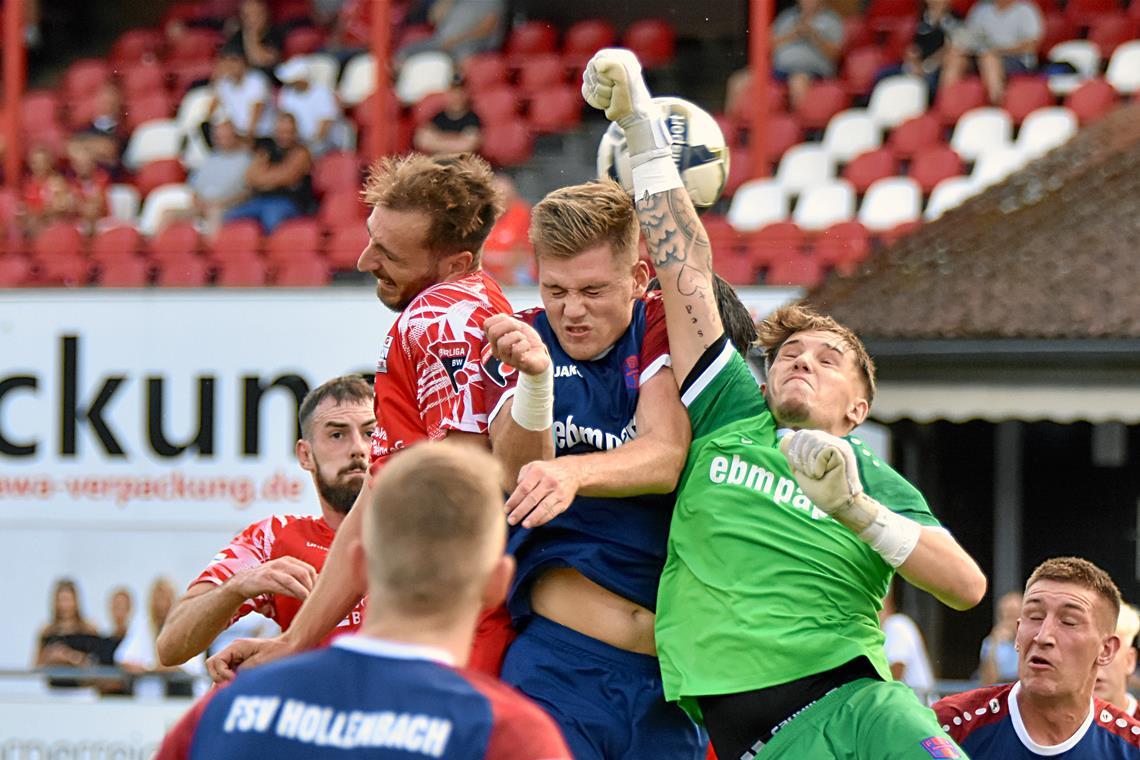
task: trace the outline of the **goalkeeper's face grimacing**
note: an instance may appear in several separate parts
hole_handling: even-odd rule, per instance
[[[766,382],[762,387],[769,406],[780,426],[801,429],[817,429],[839,436],[845,435],[866,419],[869,408],[861,372],[857,364],[855,353],[842,337],[830,331],[808,330],[794,334],[780,346],[769,368]]]

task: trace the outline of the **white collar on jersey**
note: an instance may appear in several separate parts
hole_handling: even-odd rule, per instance
[[[1125,712],[1132,717],[1136,717],[1136,710],[1138,705],[1137,700],[1132,694],[1126,692],[1126,701]]]
[[[1041,745],[1037,743],[1030,737],[1022,719],[1017,698],[1020,692],[1020,680],[1013,685],[1007,699],[1011,720],[1015,731],[1022,744],[1033,753],[1042,756],[1052,756],[1059,755],[1071,749],[1082,740],[1092,725],[1094,718],[1094,705],[1093,700],[1090,696],[1088,715],[1072,736],[1060,744],[1052,745]]]
[[[367,655],[405,660],[428,660],[451,666],[455,665],[454,656],[441,648],[404,643],[358,634],[347,634],[334,639],[332,646]]]

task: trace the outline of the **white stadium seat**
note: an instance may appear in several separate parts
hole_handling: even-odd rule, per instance
[[[982,155],[974,165],[971,175],[971,179],[979,191],[1001,182],[1011,175],[1025,166],[1029,159],[1024,153],[1014,147],[1008,147],[1002,149],[988,152]]]
[[[800,195],[793,214],[793,221],[802,229],[812,231],[822,230],[836,223],[849,221],[855,216],[856,204],[856,195],[852,184],[842,178],[810,186]]]
[[[980,107],[968,111],[961,116],[954,128],[949,145],[966,161],[975,161],[983,154],[990,151],[1002,149],[1010,145],[1012,130],[1012,122],[1009,112],[1001,108],[987,107]]]
[[[209,87],[202,86],[193,88],[186,92],[179,104],[175,119],[181,129],[185,132],[198,129],[199,125],[207,119],[211,102],[213,101],[214,95]]]
[[[182,147],[183,133],[174,119],[154,119],[139,125],[132,133],[122,158],[123,164],[134,172],[147,163],[157,160],[178,158]]]
[[[159,227],[164,221],[164,217],[167,212],[179,212],[194,213],[194,193],[188,185],[179,183],[172,183],[159,186],[151,191],[144,201],[138,224],[139,231],[145,235],[153,235],[158,231]]]
[[[376,71],[375,60],[371,54],[362,54],[354,57],[346,64],[338,86],[337,95],[341,102],[347,107],[352,107],[364,101],[376,89]]]
[[[1099,70],[1101,59],[1098,47],[1088,40],[1076,39],[1062,42],[1052,47],[1047,56],[1049,61],[1055,63],[1067,63],[1073,67],[1076,73],[1068,74],[1054,74],[1049,77],[1049,87],[1054,94],[1065,95],[1077,89],[1083,82],[1096,75]]]
[[[1078,122],[1076,116],[1070,109],[1063,107],[1043,107],[1035,110],[1026,116],[1019,131],[1015,147],[1029,158],[1040,157],[1071,139],[1078,132]]]
[[[922,78],[904,75],[885,77],[874,88],[868,104],[868,110],[872,118],[883,128],[892,128],[913,117],[920,115],[926,111],[928,102],[927,85]]]
[[[789,213],[789,202],[784,190],[777,181],[766,179],[758,179],[745,182],[736,190],[726,216],[727,221],[737,230],[743,232],[755,231],[771,223],[785,221]]]
[[[923,216],[925,220],[931,221],[940,217],[947,211],[958,206],[969,198],[977,194],[978,190],[970,178],[963,176],[957,176],[943,179],[934,186],[928,200]]]
[[[1140,40],[1134,40],[1123,43],[1115,50],[1106,70],[1106,79],[1118,92],[1131,94],[1140,90]]]
[[[409,56],[400,68],[395,87],[397,98],[405,105],[415,104],[427,95],[447,91],[454,76],[454,65],[450,56],[442,52],[427,51]]]
[[[134,223],[139,213],[140,197],[138,189],[134,185],[117,183],[109,186],[107,192],[108,216],[118,220]]]
[[[877,180],[871,184],[866,193],[859,211],[858,220],[871,232],[885,231],[904,223],[919,220],[922,212],[922,191],[917,182],[909,177],[888,177]]]
[[[882,131],[866,109],[847,109],[833,116],[827,124],[822,141],[823,146],[841,163],[846,163],[862,153],[881,147],[882,141]]]
[[[836,174],[834,157],[819,143],[800,143],[789,148],[781,158],[776,174],[776,180],[788,194],[795,195],[811,185],[820,183],[833,179]]]
[[[339,65],[337,61],[332,55],[324,53],[315,53],[302,57],[308,66],[312,84],[318,84],[326,87],[335,92]]]

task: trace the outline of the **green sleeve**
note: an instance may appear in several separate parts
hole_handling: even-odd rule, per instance
[[[731,423],[763,413],[767,408],[759,387],[745,361],[726,338],[722,337],[702,356],[681,387],[683,401],[689,413],[694,441]]]
[[[909,518],[923,526],[940,527],[940,523],[932,513],[921,492],[886,463],[874,455],[860,439],[848,436],[847,439],[855,453],[859,466],[859,474],[867,494],[884,506],[899,514]]]

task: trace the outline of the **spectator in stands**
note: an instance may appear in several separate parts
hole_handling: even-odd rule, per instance
[[[213,235],[221,225],[224,213],[246,199],[249,194],[249,187],[246,182],[245,175],[252,161],[252,153],[248,145],[240,139],[232,122],[226,118],[213,126],[214,145],[201,163],[190,175],[187,181],[195,194],[195,206],[203,224],[203,233]]]
[[[97,163],[112,177],[116,177],[121,170],[121,155],[129,136],[124,119],[124,109],[121,91],[114,83],[108,82],[101,87],[94,97],[94,112],[90,122],[74,134],[69,142],[69,148],[77,144],[91,153]]]
[[[924,704],[930,704],[934,691],[934,678],[923,636],[914,620],[905,614],[898,611],[896,601],[897,583],[892,582],[879,613],[880,624],[885,636],[884,649],[893,677],[913,689]]]
[[[57,580],[53,590],[51,610],[51,621],[39,632],[35,667],[68,667],[81,668],[93,665],[97,660],[100,638],[94,625],[83,615],[76,583],[69,578]],[[51,679],[52,687],[68,688],[80,685],[76,679]]]
[[[49,148],[41,145],[32,147],[28,154],[28,176],[24,181],[22,190],[25,225],[31,233],[51,223],[73,219],[76,211],[76,200],[71,187],[67,180],[57,168],[55,157]]]
[[[92,150],[84,143],[71,143],[68,148],[69,160],[69,179],[79,221],[89,235],[94,232],[96,222],[107,215],[107,192],[112,181],[109,173],[99,166]]]
[[[1128,692],[1128,681],[1136,669],[1137,662],[1136,637],[1140,630],[1140,616],[1135,608],[1128,604],[1122,603],[1115,632],[1121,641],[1119,650],[1112,662],[1099,668],[1094,687],[1094,695],[1125,711],[1130,717],[1137,718],[1140,707],[1136,698]]]
[[[806,93],[813,78],[829,78],[835,76],[837,60],[840,54],[844,31],[841,18],[823,5],[823,0],[798,0],[797,5],[782,12],[775,20],[772,27],[773,68],[776,76],[787,81],[790,104],[795,109]]]
[[[207,115],[207,126],[216,110],[220,109],[225,118],[229,119],[242,137],[265,137],[273,130],[274,118],[271,83],[263,72],[248,67],[240,49],[228,44],[222,50],[217,61],[212,86],[215,94]],[[208,129],[203,129],[208,143],[213,139]]]
[[[323,51],[332,55],[342,64],[355,55],[367,52],[370,42],[370,31],[372,4],[367,0],[347,0],[338,6],[329,34],[326,38]]]
[[[260,70],[269,77],[273,77],[273,68],[279,63],[284,47],[284,37],[281,31],[272,24],[269,8],[265,0],[243,0],[239,8],[238,25],[226,41],[225,47],[240,50],[247,65]]]
[[[396,54],[397,61],[401,63],[413,54],[428,51],[441,51],[450,54],[457,64],[478,53],[497,50],[502,44],[504,20],[506,10],[504,0],[436,0],[429,13],[429,19],[434,27],[433,36],[405,45]]]
[[[889,76],[903,74],[922,77],[926,80],[931,97],[937,88],[943,60],[955,33],[962,27],[962,21],[952,10],[950,0],[927,0],[919,17],[912,40],[904,54],[904,62],[885,67],[876,72],[876,81]]]
[[[168,681],[164,690],[161,679],[145,677],[151,675],[181,671],[196,675],[204,672],[201,660],[192,660],[181,668],[162,666],[157,657],[156,641],[176,598],[175,588],[168,579],[160,577],[152,583],[148,598],[148,605],[145,614],[134,618],[122,642],[114,652],[114,661],[125,671],[137,677],[134,686],[134,694],[144,696],[160,696],[164,691],[167,696],[189,696],[193,693],[187,681]]]
[[[482,142],[482,125],[480,119],[471,108],[469,97],[461,79],[456,77],[445,94],[445,104],[443,109],[429,120],[417,128],[413,136],[413,143],[416,150],[428,154],[436,154],[478,152]]]
[[[291,114],[295,119],[300,139],[315,158],[331,150],[343,150],[349,148],[348,126],[344,119],[340,106],[332,89],[321,83],[313,81],[311,68],[303,59],[295,58],[277,67],[277,77],[282,84],[277,103],[279,112]]]
[[[258,141],[251,164],[246,172],[245,179],[253,194],[251,198],[226,212],[223,217],[225,221],[248,218],[259,221],[266,233],[270,233],[283,221],[310,213],[315,203],[312,185],[312,158],[307,148],[300,142],[294,117],[286,112],[278,116],[273,139]]]
[[[954,38],[943,63],[940,85],[951,85],[962,80],[973,62],[980,75],[991,103],[997,105],[1003,101],[1006,78],[1011,75],[1029,73],[1036,69],[1036,49],[1043,35],[1044,26],[1040,11],[1031,0],[992,0],[975,5],[968,15],[964,26]]]
[[[991,631],[981,644],[979,672],[979,679],[982,684],[1011,682],[1017,678],[1018,658],[1015,643],[1016,627],[1022,604],[1022,594],[1018,592],[1008,592],[998,599],[996,621]]]
[[[494,176],[494,185],[502,199],[504,210],[492,229],[483,247],[483,265],[500,283],[517,285],[534,284],[535,279],[533,250],[528,237],[530,221],[531,207],[519,194],[514,184],[507,175],[499,173]]]
[[[112,590],[109,600],[110,627],[106,634],[101,637],[101,644],[97,657],[99,666],[111,666],[115,664],[114,653],[127,634],[131,623],[133,608],[133,598],[131,592],[125,587],[120,586]],[[96,684],[101,694],[130,694],[130,688],[127,680],[101,680]]]

